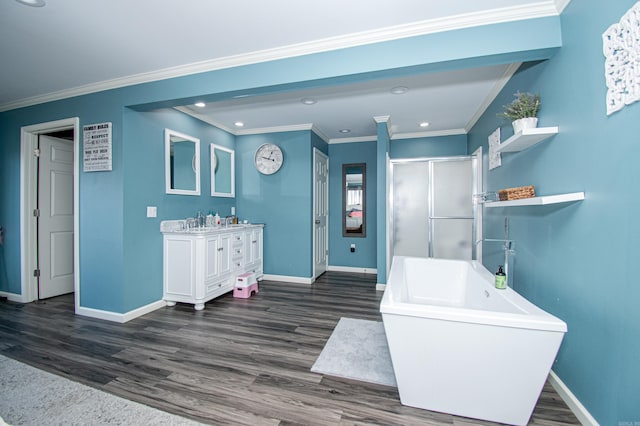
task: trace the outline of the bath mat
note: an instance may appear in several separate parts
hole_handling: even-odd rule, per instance
[[[346,318],[342,317],[338,323],[318,358],[312,367],[310,371],[323,374],[396,387],[396,381],[385,334],[382,322]]]

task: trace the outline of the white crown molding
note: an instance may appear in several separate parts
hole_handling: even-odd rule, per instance
[[[464,130],[467,134],[480,118],[502,90],[521,65],[521,63],[514,63],[508,65],[503,74],[495,83],[479,107],[474,115],[469,121]]]
[[[225,126],[222,124],[215,121],[211,119],[205,115],[199,114],[186,107],[182,106],[178,106],[173,108],[181,112],[197,119],[218,128],[234,135],[237,135],[236,130]]]
[[[239,136],[246,135],[263,134],[270,133],[289,132],[296,131],[313,130],[313,123],[306,123],[304,124],[290,125],[269,127],[261,128],[257,128],[242,130],[237,130],[235,134]]]
[[[330,142],[330,138],[324,134],[317,126],[316,128],[315,123],[312,127],[311,131],[313,132],[319,137],[326,143],[329,144]]]
[[[556,8],[558,14],[561,14],[568,5],[569,4],[571,0],[555,0]]]
[[[391,118],[388,114],[384,116],[374,116],[373,118],[376,123],[379,124],[385,123],[387,128],[387,131],[389,139],[391,139],[393,135],[393,131],[392,127]]]
[[[468,132],[463,129],[449,129],[447,130],[424,132],[398,133],[393,135],[392,140],[412,139],[419,138],[424,138],[445,136],[462,135],[466,134]]]
[[[336,144],[366,142],[377,141],[377,135],[345,138],[329,138],[314,124],[304,124],[259,128],[243,130],[236,130],[225,126],[211,119],[204,115],[197,114],[187,107],[173,107],[175,109],[229,133],[235,136],[272,133],[310,130],[315,133],[328,144]],[[467,129],[453,129],[437,131],[406,133],[396,133],[391,136],[390,120],[390,116],[378,116],[373,119],[378,123],[387,123],[390,140],[423,138],[445,136],[459,135],[468,133]],[[497,96],[497,92],[493,97]],[[482,112],[487,108],[485,107]]]
[[[375,122],[379,124],[382,123],[389,123],[390,121],[390,117],[389,115],[386,115],[382,116],[374,116],[373,118]]]
[[[338,144],[349,143],[370,142],[378,140],[376,135],[372,135],[370,136],[355,137],[347,138],[336,138],[330,139],[329,144]]]
[[[313,123],[308,123],[293,125],[280,126],[248,129],[243,130],[230,128],[209,118],[208,116],[199,114],[184,106],[173,107],[175,109],[186,114],[222,130],[235,136],[272,133],[298,131],[310,130],[317,134],[322,139],[329,144],[330,139],[318,128]]]
[[[559,8],[564,8],[569,0],[555,0],[558,5],[549,0],[548,1],[527,5],[488,10],[428,20],[316,40],[297,44],[197,62],[88,84],[58,91],[17,100],[0,105],[0,112],[18,108],[111,89],[223,69],[300,56],[418,36],[479,26],[552,16],[557,16]]]

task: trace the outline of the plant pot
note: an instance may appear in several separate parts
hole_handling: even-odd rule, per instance
[[[533,128],[537,127],[538,118],[536,117],[526,117],[524,118],[518,119],[513,121],[512,123],[514,131],[516,134],[524,129]]]

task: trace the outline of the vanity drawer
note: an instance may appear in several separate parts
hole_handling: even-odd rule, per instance
[[[234,271],[242,269],[244,265],[243,259],[241,258],[237,258],[239,259],[233,259],[231,267],[232,271]]]
[[[233,284],[230,278],[223,280],[214,282],[206,285],[206,295],[210,295],[214,293],[218,294],[222,294],[233,289]]]
[[[244,233],[234,233],[232,237],[232,245],[235,246],[239,246],[243,244],[244,240]]]
[[[231,255],[232,259],[242,258],[244,253],[244,248],[243,246],[239,246],[237,247],[233,247],[231,251]]]

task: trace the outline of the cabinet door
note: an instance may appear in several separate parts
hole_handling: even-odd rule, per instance
[[[195,243],[191,238],[173,237],[164,237],[164,289],[165,297],[169,296],[186,297],[193,297],[195,293],[195,284],[196,280],[195,273]]]
[[[220,266],[219,265],[219,250],[220,244],[218,235],[217,236],[207,238],[206,243],[206,249],[205,272],[205,280],[209,280],[214,278],[219,275]]]
[[[218,255],[217,257],[218,273],[219,275],[227,273],[231,271],[231,248],[232,234],[223,234],[218,237],[219,244],[216,250]]]
[[[260,261],[262,257],[262,229],[258,228],[247,232],[247,236],[246,240],[247,246],[246,250],[247,260],[247,264],[255,262]]]

